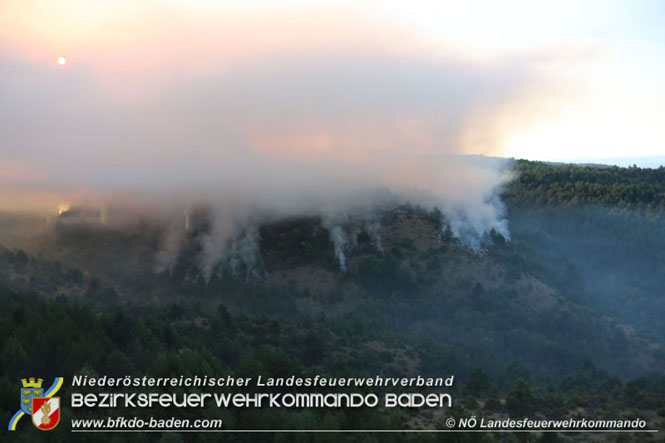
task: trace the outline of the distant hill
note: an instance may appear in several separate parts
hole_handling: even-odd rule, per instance
[[[518,160],[513,164],[515,179],[507,186],[502,195],[502,199],[510,207],[541,206],[546,205],[558,207],[563,206],[577,206],[586,204],[659,208],[665,207],[665,166],[657,169],[631,167],[626,168],[603,166],[588,166],[569,164],[552,164],[522,160]]]

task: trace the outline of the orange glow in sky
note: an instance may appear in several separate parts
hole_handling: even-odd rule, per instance
[[[110,164],[123,163],[123,154],[174,157],[167,145],[172,140],[208,155],[225,143],[247,143],[250,148],[304,152],[345,151],[360,149],[482,154],[549,160],[578,157],[663,155],[665,118],[665,42],[659,30],[665,15],[659,2],[625,2],[609,0],[531,2],[522,0],[460,2],[456,0],[281,1],[253,0],[231,4],[209,0],[84,1],[5,0],[0,18],[0,57],[22,83],[11,88],[34,90],[20,70],[42,69],[47,59],[68,70],[51,84],[47,72],[33,77],[46,88],[43,96],[58,93],[81,100],[67,101],[71,115],[58,130],[44,117],[45,129],[7,141],[7,146],[20,146],[37,159],[47,133],[77,155],[90,147],[91,124],[76,121],[97,111],[102,119],[126,118],[111,132],[120,140],[97,153]],[[36,124],[29,108],[51,109],[18,101],[12,107],[26,106],[26,119]],[[207,108],[197,103],[217,97]],[[62,53],[77,63],[72,67]]]

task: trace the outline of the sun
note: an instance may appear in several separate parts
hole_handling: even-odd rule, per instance
[[[67,63],[67,61],[65,57],[60,56],[60,57],[57,58],[56,61],[58,65],[63,66]]]

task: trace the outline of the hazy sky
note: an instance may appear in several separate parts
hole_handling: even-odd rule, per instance
[[[59,1],[0,0],[0,189],[23,188],[44,193],[120,183],[149,187],[161,181],[173,186],[195,186],[217,179],[220,164],[239,172],[276,163],[307,159],[316,162],[336,161],[338,166],[367,164],[384,155],[480,154],[558,160],[651,156],[665,155],[665,3],[660,1],[380,1],[267,1],[167,0]]]

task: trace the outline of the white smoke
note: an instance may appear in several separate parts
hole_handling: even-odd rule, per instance
[[[160,273],[166,271],[171,272],[177,263],[177,260],[185,242],[187,232],[186,223],[182,223],[180,219],[170,221],[163,235],[159,250],[155,257],[155,263],[154,268],[155,272]]]
[[[366,234],[376,251],[382,252],[381,231],[381,215],[404,204],[418,205],[429,211],[438,207],[442,212],[443,229],[447,229],[465,246],[475,250],[481,249],[492,230],[509,241],[510,237],[504,206],[499,197],[502,186],[510,179],[509,162],[500,159],[462,156],[401,156],[382,158],[365,168],[363,179],[346,175],[345,170],[356,171],[357,167],[327,162],[327,167],[301,160],[296,165],[274,162],[269,165],[256,161],[254,165],[258,175],[252,189],[233,188],[234,178],[217,192],[200,192],[184,195],[164,195],[156,199],[154,193],[115,196],[98,204],[88,200],[82,210],[77,204],[62,216],[64,221],[101,224],[99,207],[105,209],[104,226],[111,229],[132,219],[137,221],[147,218],[157,221],[163,228],[161,244],[155,256],[155,272],[173,272],[183,251],[196,251],[195,260],[199,275],[207,282],[215,275],[219,277],[226,273],[248,278],[261,278],[265,276],[261,258],[259,229],[261,225],[292,217],[318,217],[327,231],[334,255],[342,272],[348,269],[348,255],[358,247],[359,235]],[[295,170],[313,171],[319,176],[315,179],[304,172],[299,176]],[[308,188],[302,188],[300,183],[309,183]]]
[[[329,232],[330,240],[332,241],[336,258],[337,258],[340,268],[341,272],[346,272],[347,268],[346,261],[345,250],[347,247],[347,243],[348,239],[343,229],[340,225],[334,225],[330,226],[327,226]]]
[[[322,217],[322,224],[328,231],[330,240],[333,246],[334,253],[339,265],[340,271],[347,272],[347,262],[346,255],[358,247],[358,238],[363,232],[367,234],[376,250],[383,253],[380,234],[380,223],[375,220],[379,217],[377,206],[365,206],[367,207],[353,209],[347,208],[342,209],[338,208],[335,212],[328,210]]]
[[[213,274],[221,276],[225,270],[235,274],[242,264],[246,265],[248,270],[253,270],[257,261],[258,247],[258,227],[252,219],[252,214],[243,203],[237,203],[225,202],[207,207],[209,230],[203,233],[201,240],[202,250],[198,258],[199,266],[203,277],[207,283]]]
[[[377,222],[369,222],[365,227],[368,234],[373,244],[377,251],[383,252],[383,249],[381,239],[380,231],[381,225]]]
[[[469,134],[481,137],[489,125],[477,126],[478,116],[485,116],[521,98],[531,85],[531,60],[515,58],[481,66],[453,58],[392,57],[385,53],[342,55],[323,51],[313,56],[305,54],[274,55],[194,76],[174,73],[175,78],[163,83],[154,97],[143,96],[140,103],[131,102],[133,95],[111,94],[81,66],[61,71],[57,77],[44,75],[41,67],[27,60],[7,58],[0,65],[0,95],[8,99],[0,102],[0,132],[6,134],[2,161],[15,165],[9,174],[0,170],[0,194],[19,200],[32,189],[54,193],[54,212],[60,203],[79,204],[79,193],[85,193],[84,201],[100,208],[97,222],[112,228],[123,216],[116,208],[123,205],[132,207],[132,217],[156,218],[165,227],[161,250],[155,258],[155,271],[173,271],[184,243],[196,240],[198,247],[197,263],[205,280],[225,272],[258,272],[260,261],[258,227],[262,222],[296,216],[319,216],[327,229],[341,270],[347,269],[347,254],[356,247],[359,234],[366,231],[378,251],[382,250],[376,207],[408,202],[442,210],[450,222],[453,234],[469,247],[478,249],[492,228],[509,239],[508,227],[497,192],[506,180],[501,164],[487,159],[462,156]],[[199,206],[207,208],[206,228],[194,235],[190,209]]]

